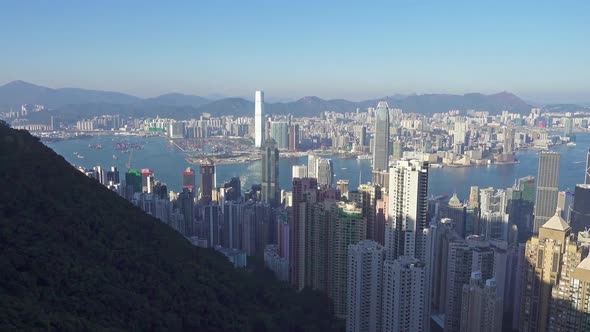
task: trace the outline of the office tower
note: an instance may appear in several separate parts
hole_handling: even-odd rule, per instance
[[[360,201],[358,205],[361,209],[367,223],[367,239],[377,241],[379,236],[377,234],[383,230],[378,229],[376,222],[376,212],[377,200],[382,197],[382,190],[380,186],[373,184],[360,184],[358,190],[360,197]],[[385,227],[383,223],[381,227]]]
[[[292,186],[292,207],[289,214],[290,234],[291,241],[289,251],[290,273],[290,283],[299,290],[304,287],[304,271],[303,267],[304,259],[305,235],[304,228],[306,219],[305,202],[305,196],[308,191],[313,190],[317,190],[317,179],[313,178],[294,178]]]
[[[381,332],[382,288],[384,249],[380,244],[370,240],[365,240],[355,244],[350,245],[348,249],[347,297],[346,332],[372,331],[377,332]]]
[[[480,272],[473,272],[469,284],[463,286],[462,293],[462,304],[460,332],[467,332],[475,331],[488,332],[502,331],[503,299],[496,294],[496,279],[482,280]]]
[[[224,201],[241,201],[241,181],[239,177],[232,177],[230,181],[223,183],[220,189],[220,205]]]
[[[193,225],[194,221],[194,193],[184,187],[183,192],[179,193],[177,201],[179,205],[179,209],[183,216],[181,227],[180,225],[181,232],[183,235],[189,237],[194,235],[194,229]]]
[[[390,132],[389,108],[387,102],[382,101],[378,103],[375,115],[375,133],[373,141],[373,170],[387,170],[389,161],[390,149],[390,137],[389,130]]]
[[[535,178],[532,176],[529,176],[518,179],[518,184],[517,182],[518,189],[522,191],[522,199],[527,201],[534,205],[535,203]]]
[[[323,186],[330,188],[332,186],[334,174],[333,169],[333,163],[331,159],[319,158],[317,161],[317,173],[318,185]],[[309,173],[309,168],[308,171]]]
[[[469,206],[472,208],[479,208],[479,187],[477,186],[471,186],[470,189],[469,202]]]
[[[423,231],[427,226],[427,197],[428,175],[428,163],[416,160],[399,160],[390,166],[388,216],[385,235],[385,245],[387,253],[387,259],[393,260],[400,256],[409,256],[424,261],[425,251],[425,243],[423,237]]]
[[[504,130],[503,139],[504,137],[503,146],[503,151],[502,156],[501,158],[503,162],[513,162],[515,161],[514,152],[514,129],[509,127],[505,127]]]
[[[116,166],[111,166],[110,171],[108,171],[106,175],[106,179],[107,183],[118,184],[120,183],[120,175],[118,170]]]
[[[549,319],[549,329],[553,331],[590,331],[590,321],[588,318],[588,304],[590,301],[590,256],[588,256],[578,263],[581,256],[576,255],[572,255],[574,259],[564,263],[562,269],[562,276],[558,285],[553,288],[552,293],[551,310],[551,315]]]
[[[296,165],[292,166],[292,179],[299,178],[304,178],[308,177],[308,169],[306,165]]]
[[[187,167],[185,171],[182,173],[183,177],[183,188],[186,188],[192,191],[194,191],[196,186],[195,182],[196,180],[195,171],[189,167]]]
[[[523,269],[520,306],[520,318],[519,331],[537,331],[544,332],[549,330],[550,309],[552,288],[561,281],[564,262],[570,262],[578,256],[578,251],[581,250],[570,236],[571,228],[560,215],[560,211],[558,209],[552,217],[540,227],[538,236],[534,236],[527,241],[525,252],[525,264]]]
[[[550,152],[541,152],[539,158],[538,179],[536,199],[535,208],[534,227],[533,231],[537,235],[539,231],[539,227],[549,220],[553,215],[557,206],[558,190],[560,166],[560,156],[558,153]]]
[[[584,183],[588,185],[590,185],[590,148],[587,153],[586,168],[585,174],[585,178]]]
[[[213,190],[215,187],[215,166],[214,162],[210,159],[205,159],[200,165],[200,192],[199,205],[205,205],[209,204],[212,200],[213,194]]]
[[[358,145],[361,147],[363,147],[367,145],[366,138],[366,126],[355,126],[354,131],[356,138],[357,136]]]
[[[337,188],[340,192],[341,196],[348,198],[349,188],[349,180],[339,179],[337,182]]]
[[[289,150],[292,151],[298,151],[299,147],[300,135],[299,124],[291,124],[289,127]]]
[[[275,122],[270,122],[270,138],[274,139],[279,150],[289,150],[289,126],[287,122],[281,121]]]
[[[318,157],[312,154],[310,155],[308,155],[308,163],[307,167],[308,175],[309,178],[316,178],[317,180],[317,169]]]
[[[509,227],[516,226],[518,233],[518,243],[524,243],[529,238],[532,232],[533,224],[533,217],[534,203],[527,200],[523,199],[523,192],[517,188],[508,188],[506,192],[507,205],[505,210],[508,215],[509,223]]]
[[[108,184],[106,178],[106,173],[102,167],[100,166],[97,166],[93,167],[93,176],[100,184],[104,185]]]
[[[456,231],[463,239],[466,235],[466,228],[467,210],[465,205],[458,198],[455,192],[450,199],[447,204],[442,204],[440,207],[440,218],[450,218],[453,222]]]
[[[445,290],[446,294],[444,332],[460,331],[463,286],[469,283],[472,272],[480,272],[483,281],[494,277],[494,252],[487,241],[480,237],[474,236],[470,236],[466,240],[450,242],[448,246],[448,252],[446,276],[446,286]]]
[[[590,229],[590,184],[578,184],[575,188],[573,204],[571,208],[570,215],[570,225],[572,229],[573,234],[577,234],[577,233],[586,229]]]
[[[153,172],[146,168],[141,170],[142,187],[142,191],[144,192],[151,193],[154,182],[154,179]]]
[[[141,173],[137,170],[133,170],[129,169],[125,174],[125,198],[129,200],[133,197],[134,193],[138,193],[142,191],[142,182]]]
[[[241,203],[231,200],[223,202],[222,206],[223,228],[222,232],[223,238],[222,245],[227,248],[232,248],[239,249],[242,247],[241,242],[241,235],[240,231],[241,221]]]
[[[414,257],[404,256],[400,256],[397,260],[386,260],[383,267],[382,328],[382,332],[413,331],[428,331],[430,302],[423,296],[418,295],[423,293],[427,283],[427,274],[425,265]]]
[[[506,192],[501,189],[495,190],[492,187],[480,190],[480,224],[479,235],[484,235],[487,240],[492,240],[492,239],[504,241],[508,241],[509,225],[509,216],[506,212],[507,202]]]
[[[256,91],[255,94],[255,147],[261,148],[263,145],[266,138],[266,127],[265,129],[266,121],[266,115],[264,111],[264,91]]]
[[[280,189],[278,181],[279,179],[279,151],[274,140],[275,139],[267,139],[264,144],[262,154],[262,201],[273,206],[280,204]]]

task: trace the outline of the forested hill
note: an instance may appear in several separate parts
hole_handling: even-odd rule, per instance
[[[332,318],[332,305],[325,297],[310,291],[299,293],[272,278],[269,272],[261,269],[250,272],[233,269],[223,256],[211,250],[196,248],[170,227],[145,214],[123,199],[73,168],[62,158],[25,131],[16,131],[0,122],[0,330],[79,331],[85,330],[134,331],[327,331],[340,329],[342,323]]]

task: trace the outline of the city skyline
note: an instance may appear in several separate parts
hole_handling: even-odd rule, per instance
[[[81,3],[62,6],[58,3],[10,3],[0,15],[0,27],[13,32],[5,37],[8,46],[2,54],[3,62],[13,64],[1,72],[0,82],[23,80],[53,87],[79,86],[90,89],[115,90],[141,96],[153,96],[173,91],[201,95],[247,96],[254,89],[266,89],[269,94],[283,98],[317,95],[327,98],[367,99],[396,94],[493,92],[509,91],[538,102],[589,102],[586,59],[589,45],[583,42],[590,26],[583,16],[590,4],[577,2],[539,4],[534,2],[448,3],[398,1],[370,6],[363,4],[342,5],[330,2],[319,4],[302,2],[277,5],[265,3],[232,4],[231,8],[218,3],[182,3],[175,6],[131,2],[99,4]],[[29,18],[26,25],[22,25],[16,13],[26,12]],[[219,16],[230,22],[220,29],[217,24]],[[379,12],[392,14],[376,19]],[[239,52],[241,61],[235,61]],[[437,41],[424,43],[425,39]]]

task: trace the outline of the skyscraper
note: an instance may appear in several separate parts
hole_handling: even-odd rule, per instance
[[[481,280],[481,272],[472,272],[470,283],[463,286],[462,293],[462,303],[460,332],[467,332],[475,331],[488,332],[502,331],[502,325],[503,303],[502,298],[496,294],[496,279]]]
[[[375,171],[388,169],[388,165],[390,152],[390,131],[389,108],[387,102],[381,100],[378,104],[375,114],[375,133],[373,141],[373,170]]]
[[[572,231],[576,234],[581,231],[583,231],[587,228],[590,228],[590,184],[578,184],[575,188],[573,204],[571,208],[570,215],[570,226],[572,227]]]
[[[334,175],[333,170],[333,163],[331,159],[319,158],[317,161],[317,173],[318,185],[323,186],[331,187],[333,183],[333,179]],[[308,171],[309,173],[309,168]]]
[[[215,187],[215,165],[211,159],[205,159],[200,166],[200,194],[199,203],[202,205],[208,205],[212,200],[213,194],[213,190]]]
[[[255,147],[261,148],[266,138],[266,129],[265,127],[266,123],[264,108],[264,91],[256,91],[255,94]]]
[[[195,187],[195,179],[196,181],[195,175],[195,171],[189,167],[187,167],[185,171],[183,173],[183,188],[186,188],[192,191],[194,191]]]
[[[387,259],[393,260],[400,256],[409,256],[424,261],[425,255],[425,244],[423,231],[427,226],[427,197],[428,175],[428,163],[416,160],[400,160],[390,166],[389,188],[388,221],[386,228],[386,234],[385,245],[387,253]]]
[[[557,210],[552,218],[540,227],[538,236],[534,236],[526,243],[525,256],[525,265],[523,269],[521,279],[523,283],[521,288],[520,317],[519,331],[537,331],[544,332],[549,330],[551,300],[553,287],[560,282],[562,275],[561,271],[568,273],[569,268],[563,268],[564,262],[571,262],[580,257],[579,249],[576,243],[570,236],[571,228],[560,215],[561,211]]]
[[[356,244],[350,245],[348,249],[347,297],[347,304],[346,327],[347,332],[373,331],[377,332],[381,331],[382,293],[382,283],[384,251],[383,247],[379,244],[370,240],[365,240]]]
[[[385,260],[383,269],[382,332],[411,331],[428,331],[429,313],[430,303],[427,296],[421,296],[426,288],[427,280],[427,273],[425,264],[415,258],[407,256],[401,256],[394,261]]]
[[[308,163],[307,167],[308,171],[308,177],[317,179],[317,163],[319,158],[316,156],[312,154],[311,154],[309,155],[308,156]]]
[[[317,190],[317,179],[311,178],[297,178],[293,179],[292,194],[292,207],[289,215],[290,221],[290,237],[291,239],[289,251],[290,273],[290,283],[298,289],[304,288],[304,282],[303,271],[305,239],[305,234],[304,229],[306,221],[305,200],[305,194],[310,190]]]
[[[272,139],[268,139],[264,143],[262,154],[262,186],[261,190],[262,194],[262,202],[274,205],[280,204],[280,189],[278,181],[279,177],[279,151],[276,146],[276,142]]]
[[[289,126],[287,122],[282,121],[270,122],[270,137],[276,141],[277,147],[280,150],[285,150],[289,149]]]
[[[560,156],[558,153],[550,152],[541,152],[539,156],[538,180],[537,189],[535,208],[534,226],[533,233],[538,234],[540,226],[542,225],[553,216],[557,206],[560,165]]]
[[[308,177],[308,169],[306,165],[295,165],[293,166],[292,167],[292,179],[296,178],[300,178],[300,179]]]
[[[587,153],[586,168],[585,174],[585,178],[584,183],[590,185],[590,148]]]

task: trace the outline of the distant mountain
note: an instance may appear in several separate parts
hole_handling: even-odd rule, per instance
[[[548,112],[557,112],[561,113],[566,112],[570,112],[572,113],[580,111],[589,111],[588,107],[586,106],[574,104],[550,104],[544,106],[543,109]]]
[[[139,103],[144,104],[166,105],[171,106],[187,106],[198,107],[207,103],[211,102],[211,100],[203,97],[191,95],[187,95],[178,93],[168,93],[157,97],[144,99]]]
[[[215,116],[225,115],[250,116],[255,112],[253,102],[244,98],[231,98],[213,99],[176,93],[171,93],[152,98],[143,99],[122,93],[69,88],[59,89],[52,89],[20,81],[15,81],[0,87],[0,109],[8,107],[19,107],[22,103],[41,104],[53,109],[49,112],[34,113],[30,116],[32,121],[40,121],[53,115],[64,120],[76,120],[102,114],[121,114],[125,116],[168,117],[182,119],[197,117],[203,113],[209,113]],[[496,115],[504,110],[528,115],[532,106],[513,94],[504,92],[488,95],[473,93],[462,95],[440,94],[408,95],[394,95],[378,99],[355,102],[342,99],[327,100],[314,96],[308,96],[291,102],[267,102],[273,98],[267,98],[266,109],[268,114],[292,114],[299,117],[316,116],[322,112],[329,111],[341,113],[355,111],[357,107],[364,111],[367,107],[375,107],[380,100],[386,100],[392,108],[400,108],[407,113],[429,114],[451,110],[469,110],[486,111]]]
[[[44,87],[21,81],[13,81],[0,87],[0,105],[4,108],[17,108],[24,104],[40,104],[52,108],[60,107],[68,104],[97,103],[128,104],[138,102],[140,98],[126,94],[115,92],[91,90],[72,88],[65,88],[55,89]]]
[[[278,281],[260,260],[248,258],[249,269],[234,269],[224,256],[214,250],[195,247],[174,229],[145,213],[121,197],[75,169],[67,161],[24,130],[13,130],[0,121],[0,241],[0,331],[342,331],[344,323],[334,318],[332,302],[324,295],[306,288],[300,292]]]

